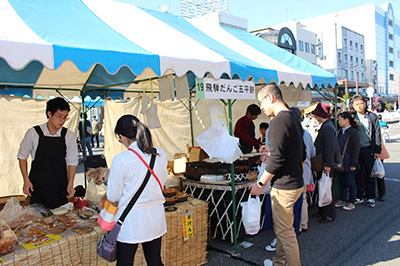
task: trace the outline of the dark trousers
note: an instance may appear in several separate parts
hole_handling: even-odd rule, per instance
[[[348,202],[352,203],[354,204],[356,197],[357,191],[357,187],[355,179],[355,171],[345,171],[345,172],[339,175],[340,191],[340,200],[343,201],[347,201],[347,191],[349,191],[349,198]]]
[[[162,266],[163,264],[161,260],[161,241],[162,237],[153,240],[148,242],[142,243],[141,242],[146,260],[148,266]],[[116,266],[132,266],[134,261],[135,254],[138,246],[138,244],[132,244],[117,242],[117,261]]]
[[[337,214],[336,212],[335,201],[335,194],[333,190],[333,186],[332,184],[331,186],[332,200],[331,204],[328,205],[323,207],[319,207],[318,213],[322,215],[323,218],[329,217],[335,219]],[[317,178],[318,180],[320,179],[322,175],[322,171],[319,173],[318,174]],[[332,179],[332,183],[333,185],[333,180]],[[318,187],[317,185],[316,188]]]
[[[356,172],[357,194],[357,198],[363,199],[366,195],[367,199],[375,199],[375,191],[376,187],[375,182],[375,178],[370,177],[371,172],[373,167],[374,161],[375,160],[371,148],[361,148],[359,155],[359,167]]]
[[[97,146],[98,149],[99,147],[99,133],[95,134],[92,134],[91,139],[92,145],[94,148],[94,138],[96,138]]]
[[[380,196],[385,196],[386,194],[386,189],[385,180],[386,179],[382,178],[383,179],[377,178],[377,182],[378,194]],[[382,162],[383,164],[383,160],[381,160]]]

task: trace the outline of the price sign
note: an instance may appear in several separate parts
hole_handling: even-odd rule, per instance
[[[38,238],[34,241],[27,243],[26,243],[22,245],[25,249],[30,250],[36,249],[37,248],[62,239],[62,237],[58,235],[52,234],[47,234],[43,236],[39,238]]]
[[[193,233],[193,225],[192,212],[193,211],[189,210],[182,213],[182,219],[183,233],[184,241],[186,241],[192,238],[193,238],[194,234]]]

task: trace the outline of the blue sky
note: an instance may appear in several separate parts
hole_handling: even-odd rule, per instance
[[[301,20],[309,17],[313,17],[330,13],[341,10],[349,9],[371,3],[375,3],[379,5],[389,2],[386,0],[377,0],[375,1],[367,0],[284,0],[229,0],[229,13],[233,15],[248,19],[248,29],[250,30],[282,23],[288,20]],[[180,0],[119,0],[117,1],[132,3],[138,6],[160,11],[162,5],[169,5],[169,10],[176,15],[180,15]],[[391,0],[394,11],[395,17],[400,20],[400,0]]]

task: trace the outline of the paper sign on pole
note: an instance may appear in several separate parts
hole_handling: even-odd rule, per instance
[[[191,239],[194,235],[193,234],[193,226],[192,211],[190,210],[186,211],[185,210],[182,214],[182,219],[183,233],[184,241]]]
[[[232,80],[224,79],[217,80],[208,78],[204,78],[202,79],[196,78],[196,97],[199,99],[248,99],[252,100],[256,99],[255,90],[255,83],[251,81]]]

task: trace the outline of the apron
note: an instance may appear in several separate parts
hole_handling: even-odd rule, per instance
[[[248,144],[244,142],[240,139],[239,138],[239,142],[240,144],[241,150],[243,154],[250,153],[252,152],[254,146],[250,144]],[[247,132],[250,137],[250,138],[255,139],[255,128],[250,124],[248,125],[247,126]]]
[[[39,136],[39,143],[35,155],[35,159],[32,163],[31,170],[29,174],[29,178],[33,186],[34,191],[31,194],[30,204],[39,203],[50,209],[56,208],[67,203],[67,189],[68,183],[66,159],[66,151],[65,136],[67,132],[67,129],[63,127],[61,133],[61,137],[45,137],[39,125],[34,127]]]

